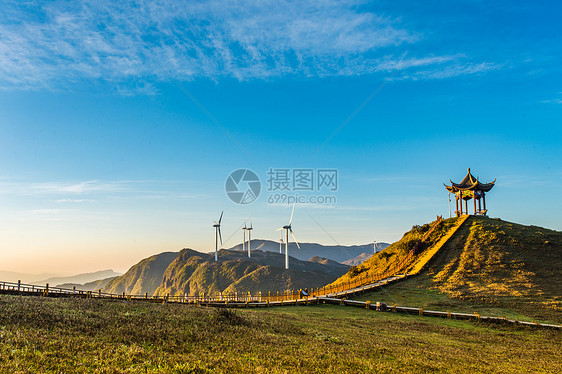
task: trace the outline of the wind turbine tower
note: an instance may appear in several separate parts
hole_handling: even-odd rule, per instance
[[[290,232],[298,248],[300,249],[300,246],[293,232],[292,227],[292,222],[294,211],[295,205],[294,203],[293,207],[290,220],[288,225],[283,226],[282,228],[278,229],[278,231],[283,230],[285,230],[286,241],[285,242],[285,267],[288,271],[289,267],[289,257],[288,252],[289,236],[289,232]]]
[[[217,224],[216,220],[213,226],[215,229],[215,261],[218,261],[218,249],[219,248],[218,243],[220,238],[221,248],[222,246],[222,238],[220,228],[223,215],[224,211],[223,213],[222,211],[219,219]]]
[[[242,252],[246,251],[245,250],[246,240],[246,236],[245,236],[247,228],[248,229],[246,225],[246,221],[244,224],[244,227],[242,228],[243,234],[243,240],[242,244],[243,244]]]
[[[246,229],[248,232],[248,256],[250,259],[251,255],[251,233],[253,229],[253,226],[251,221],[250,227],[246,228]]]

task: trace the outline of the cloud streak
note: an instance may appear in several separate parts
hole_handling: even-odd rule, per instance
[[[57,89],[85,79],[117,82],[116,92],[123,95],[157,93],[153,82],[170,80],[160,66],[170,70],[177,79],[187,80],[200,77],[214,79],[226,77],[241,80],[274,78],[289,75],[314,76],[351,76],[392,71],[401,66],[406,70],[404,77],[415,79],[438,79],[490,70],[492,65],[474,64],[464,55],[414,57],[406,60],[402,57],[408,47],[423,40],[423,34],[406,29],[398,19],[362,10],[363,1],[342,1],[328,0],[317,2],[261,1],[225,1],[221,0],[180,2],[165,0],[137,3],[96,0],[80,2],[55,1],[41,4],[12,2],[0,5],[0,63],[0,89]]]

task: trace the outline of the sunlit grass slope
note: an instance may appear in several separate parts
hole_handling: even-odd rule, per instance
[[[362,297],[369,299],[379,298],[394,302],[398,299],[401,305],[425,306],[437,309],[447,309],[464,310],[463,302],[475,311],[487,310],[492,312],[526,316],[562,324],[562,233],[534,226],[526,226],[486,217],[470,217],[440,250],[422,274],[397,285],[386,287],[384,291],[375,296],[368,295]],[[408,294],[413,298],[409,301]]]
[[[11,296],[0,296],[0,373],[122,373],[408,373],[441,372],[500,373],[561,372],[560,349],[562,338],[558,331],[512,327],[378,312],[348,307],[320,305],[235,311],[180,305],[88,299],[63,299]]]
[[[348,272],[333,283],[334,284],[345,282],[367,275],[372,275],[382,273],[393,267],[405,258],[415,245],[424,235],[430,228],[433,222],[419,226],[419,225],[413,226],[411,230],[405,233],[402,238],[382,251],[375,254],[368,260],[357,266],[352,267]],[[442,221],[430,235],[428,239],[420,246],[420,250],[427,248],[436,243],[444,236],[447,235],[448,231],[457,223],[458,218],[453,218]],[[406,266],[415,263],[417,257],[413,257]]]

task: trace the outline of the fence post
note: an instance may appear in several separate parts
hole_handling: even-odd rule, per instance
[[[17,291],[20,292],[21,282],[21,280],[18,280],[18,284]]]
[[[422,316],[423,314],[423,309],[421,306],[419,309],[419,315]]]
[[[370,301],[366,301],[366,309],[370,309]]]

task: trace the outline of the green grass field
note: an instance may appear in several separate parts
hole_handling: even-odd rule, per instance
[[[562,334],[558,331],[498,325],[378,312],[358,308],[322,305],[261,309],[227,310],[178,305],[86,299],[64,299],[11,296],[0,296],[0,373],[54,372],[63,373],[162,373],[238,373],[242,372],[273,373],[318,372],[359,373],[452,372],[527,373],[531,372],[554,373],[562,372],[561,354]]]

